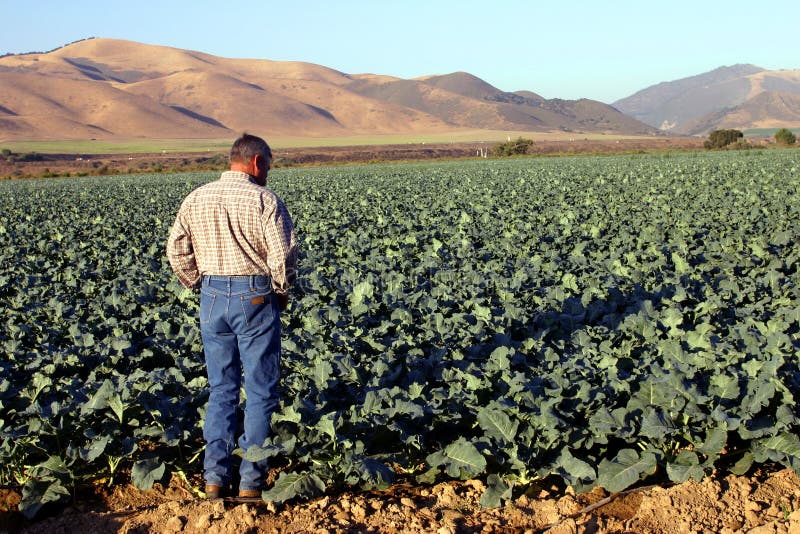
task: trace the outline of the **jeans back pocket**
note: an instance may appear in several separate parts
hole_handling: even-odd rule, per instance
[[[242,309],[246,326],[251,327],[259,326],[272,321],[274,317],[274,294],[271,290],[267,292],[256,292],[241,296]]]

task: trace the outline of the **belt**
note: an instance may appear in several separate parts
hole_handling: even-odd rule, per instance
[[[203,275],[203,282],[207,282],[212,280],[216,281],[233,282],[248,282],[252,284],[262,284],[260,285],[268,284],[271,280],[270,276],[261,274],[263,275],[236,275],[232,276],[224,275]]]

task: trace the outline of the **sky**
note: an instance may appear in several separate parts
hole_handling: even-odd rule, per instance
[[[250,1],[116,0],[0,0],[0,54],[50,50],[87,37],[107,37],[198,51],[222,57],[304,61],[329,67],[349,74],[372,73],[406,78],[466,71],[505,91],[529,90],[548,98],[591,98],[608,104],[655,84],[703,73],[721,66],[749,63],[768,69],[799,69],[800,57],[796,42],[800,31],[800,3],[796,0],[707,0],[652,2],[646,0],[564,1],[515,0],[368,1],[354,0]]]

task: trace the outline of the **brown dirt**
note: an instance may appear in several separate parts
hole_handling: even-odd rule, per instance
[[[198,153],[132,154],[99,155],[95,154],[41,154],[38,161],[9,161],[0,157],[0,177],[21,177],[63,176],[171,172],[183,172],[197,170],[222,170],[227,164],[226,153]],[[481,149],[492,151],[493,143],[466,143],[416,144],[336,147],[285,148],[275,150],[277,166],[315,165],[393,161],[406,161],[436,159],[475,158]],[[645,138],[641,139],[552,141],[537,141],[530,154],[541,155],[638,152],[701,149],[703,140],[694,138]]]
[[[448,482],[430,486],[398,484],[384,491],[348,492],[278,507],[263,502],[246,504],[207,500],[194,496],[194,490],[176,476],[167,488],[157,485],[151,491],[141,492],[128,485],[97,493],[91,500],[77,503],[48,518],[29,523],[16,512],[0,512],[0,532],[18,533],[117,532],[122,533],[177,532],[215,534],[233,532],[298,533],[302,532],[401,533],[411,532],[454,533],[644,533],[800,533],[800,479],[791,469],[745,477],[731,475],[671,486],[649,486],[611,495],[599,489],[587,494],[577,495],[568,488],[533,486],[502,508],[485,510],[478,503],[484,487],[481,481]],[[0,497],[0,511],[19,497],[15,492],[6,490]]]

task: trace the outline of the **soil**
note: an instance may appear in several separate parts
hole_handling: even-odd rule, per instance
[[[262,502],[242,503],[206,500],[196,494],[196,490],[177,477],[166,487],[156,484],[151,491],[142,492],[129,485],[98,491],[93,496],[51,513],[50,517],[30,522],[14,511],[0,511],[0,532],[21,533],[115,532],[124,533],[191,533],[220,534],[237,532],[254,533],[390,533],[427,532],[439,534],[472,533],[701,533],[705,534],[742,532],[754,534],[800,533],[800,478],[790,469],[748,476],[711,476],[699,482],[691,481],[682,484],[646,486],[611,495],[600,489],[577,495],[568,487],[534,485],[499,509],[483,509],[478,502],[485,486],[481,481],[447,482],[429,486],[399,483],[386,490],[332,494],[306,501],[277,506]],[[0,491],[0,510],[14,509],[20,495],[14,491]]]
[[[197,153],[117,154],[16,154],[10,158],[0,158],[0,178],[18,178],[170,172],[185,172],[199,170],[223,170],[227,165],[227,153]],[[477,158],[483,153],[490,154],[493,147],[491,143],[468,143],[416,144],[336,147],[315,147],[275,149],[275,167],[441,159]],[[599,153],[628,153],[679,150],[694,150],[702,148],[703,140],[695,138],[657,138],[607,140],[537,141],[530,153],[534,155],[553,155]]]

